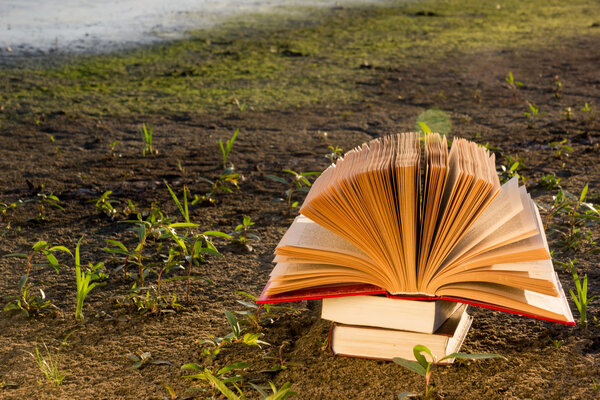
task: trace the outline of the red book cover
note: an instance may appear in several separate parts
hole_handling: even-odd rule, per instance
[[[321,299],[325,298],[351,296],[362,295],[380,295],[385,294],[388,298],[425,301],[442,300],[464,303],[470,305],[524,316],[567,325],[575,325],[575,322],[570,322],[543,317],[499,306],[493,304],[455,297],[437,296],[434,297],[421,295],[412,296],[408,295],[391,295],[382,288],[368,284],[357,284],[345,285],[325,286],[288,292],[275,295],[266,295],[265,292],[269,284],[268,282],[257,300],[257,304],[265,304],[296,301]]]

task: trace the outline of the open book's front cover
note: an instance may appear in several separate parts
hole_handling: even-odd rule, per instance
[[[426,301],[443,300],[457,302],[470,305],[524,316],[551,322],[559,323],[572,326],[576,324],[570,315],[570,321],[566,321],[544,317],[488,303],[458,297],[444,296],[408,295],[392,295],[383,289],[373,285],[364,284],[339,285],[318,287],[288,292],[275,295],[265,295],[268,284],[267,285],[257,300],[256,304],[266,304],[310,300],[317,300],[325,298],[364,295],[380,295],[385,294],[388,298],[422,301]],[[567,303],[566,308],[570,314],[570,310]],[[562,286],[559,291],[563,294]],[[567,299],[563,296],[565,304]],[[560,279],[558,283],[560,286]]]

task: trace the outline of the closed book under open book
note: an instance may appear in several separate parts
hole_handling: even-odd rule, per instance
[[[501,186],[495,169],[494,158],[484,148],[463,139],[455,139],[449,150],[445,138],[435,134],[425,135],[423,156],[418,133],[406,133],[375,140],[354,149],[324,171],[314,183],[301,208],[301,215],[296,218],[275,250],[276,265],[258,302],[263,303],[360,295],[384,294],[389,297],[422,300],[442,299],[496,309],[572,325],[574,321],[565,296],[552,264],[539,212],[524,187],[519,187],[517,176]],[[421,157],[424,165],[421,172]]]
[[[400,357],[415,361],[413,350],[415,344],[427,346],[437,360],[447,355],[458,352],[467,334],[472,322],[472,318],[466,311],[467,305],[461,305],[434,334],[350,325],[334,323],[331,328],[329,341],[331,350],[334,354],[347,356],[390,360],[395,357]],[[440,363],[452,363],[454,359],[447,359]]]
[[[391,299],[385,296],[363,296],[332,297],[323,299],[321,317],[327,320],[348,325],[355,325],[402,330],[408,330],[416,332],[431,333],[435,332],[462,304],[443,300],[429,301],[422,301]]]

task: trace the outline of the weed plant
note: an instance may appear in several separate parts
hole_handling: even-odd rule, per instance
[[[585,102],[584,106],[579,110],[588,113],[587,122],[592,121],[595,117],[595,111],[593,107],[586,102]]]
[[[141,369],[150,364],[155,365],[171,365],[170,361],[160,360],[156,360],[152,359],[152,354],[149,352],[141,352],[140,354],[132,353],[128,354],[127,357],[133,363],[130,368],[135,370],[136,369]]]
[[[154,155],[158,154],[158,150],[153,148],[153,126],[149,124],[147,128],[145,122],[140,130],[140,133],[144,142],[144,146],[142,152],[143,157],[145,157],[147,153],[149,155]]]
[[[564,153],[564,155],[568,156],[568,153],[573,152],[573,148],[571,146],[567,145],[567,139],[564,139],[560,141],[554,141],[549,143],[553,150],[555,150],[555,155],[558,157],[562,157]]]
[[[60,206],[60,199],[52,193],[48,194],[41,193],[37,193],[36,196],[25,200],[20,200],[10,203],[6,203],[0,202],[0,212],[4,218],[8,212],[27,205],[28,204],[36,204],[38,207],[37,217],[33,219],[40,222],[49,220],[46,215],[46,206],[48,206],[64,211],[64,207]]]
[[[77,297],[77,301],[75,315],[75,319],[83,320],[83,304],[85,299],[92,289],[98,285],[97,281],[108,278],[106,274],[100,271],[104,268],[104,264],[100,262],[95,265],[90,262],[87,270],[82,270],[80,260],[80,247],[83,236],[78,242],[75,251],[75,266]]]
[[[592,234],[589,229],[590,225],[597,223],[600,219],[600,211],[596,205],[585,201],[588,189],[587,183],[578,197],[561,189],[558,192],[545,220],[544,227],[547,230],[549,223],[552,218],[558,218],[558,223],[554,225],[555,229],[560,235],[559,244],[566,249],[574,251],[580,249],[585,242],[592,245],[596,244],[592,241]]]
[[[560,80],[560,77],[557,75],[555,75],[552,83],[553,85],[554,97],[558,99],[562,97],[563,84]]]
[[[544,115],[544,113],[540,113],[539,108],[534,105],[535,104],[529,103],[528,104],[529,111],[524,112],[524,116],[526,117],[527,121],[527,126],[529,129],[534,128],[536,124],[540,117]]]
[[[577,291],[577,296],[570,288],[569,292],[575,304],[580,315],[580,325],[583,327],[587,327],[587,308],[590,302],[594,300],[598,296],[594,296],[588,299],[587,286],[587,273],[584,277],[582,282],[579,278],[573,261],[569,259],[570,268]]]
[[[252,301],[239,300],[235,300],[240,304],[248,308],[250,310],[236,311],[236,314],[241,315],[245,318],[243,322],[256,329],[261,329],[262,326],[268,325],[274,323],[274,319],[277,315],[273,311],[297,311],[297,309],[288,307],[278,306],[270,304],[256,304],[257,297],[243,291],[235,291],[239,294],[251,300]]]
[[[434,386],[429,384],[433,373],[432,366],[437,363],[449,359],[460,359],[475,360],[499,358],[506,360],[506,358],[497,354],[483,354],[473,353],[469,354],[460,352],[447,355],[438,360],[425,345],[416,345],[413,349],[414,358],[418,361],[413,361],[398,357],[393,358],[393,362],[416,373],[425,378],[425,386],[423,398],[428,399],[433,392]],[[402,399],[417,395],[411,392],[400,393],[398,397]],[[426,357],[423,353],[429,356],[429,361]]]
[[[241,224],[239,224],[235,227],[234,231],[230,233],[231,240],[235,243],[245,246],[249,250],[253,250],[249,245],[250,240],[260,241],[260,238],[254,233],[252,233],[256,231],[251,227],[256,224],[250,220],[252,219],[248,216],[244,216]]]
[[[217,391],[219,392],[228,399],[233,400],[245,399],[245,396],[239,386],[245,378],[237,373],[233,376],[229,376],[231,372],[245,369],[249,367],[250,363],[241,362],[230,364],[216,371],[199,365],[194,363],[188,363],[183,365],[180,369],[189,369],[198,371],[202,371],[192,375],[185,376],[186,378],[195,379],[207,382],[209,384],[212,398],[216,398]],[[228,385],[232,385],[238,394],[235,393]],[[203,388],[192,388],[195,390],[203,390]]]
[[[328,148],[329,152],[326,155],[327,158],[329,158],[330,164],[334,164],[336,161],[342,157],[343,150],[342,148],[337,146],[329,145]]]
[[[121,201],[110,199],[112,191],[108,190],[99,197],[95,199],[90,200],[90,202],[95,202],[96,209],[100,215],[105,215],[110,218],[114,220],[118,216],[128,217],[137,211],[137,205],[132,202],[131,200],[127,200],[126,204],[121,208],[115,207],[115,204],[119,204]]]
[[[272,200],[278,202],[284,202],[289,210],[295,209],[299,205],[299,201],[294,200],[294,194],[298,192],[308,192],[311,186],[311,182],[306,177],[320,175],[320,172],[297,172],[285,169],[282,172],[289,174],[286,178],[272,175],[266,175],[266,178],[284,185],[287,187],[282,197],[278,197]]]
[[[270,345],[267,342],[260,340],[261,333],[243,333],[241,326],[234,313],[225,309],[224,312],[231,330],[228,334],[222,337],[216,337],[199,341],[200,344],[208,344],[210,348],[203,348],[203,355],[210,357],[212,359],[216,359],[222,348],[232,343],[241,343],[252,346]]]
[[[35,348],[35,354],[27,352],[32,356],[36,362],[40,371],[46,378],[48,382],[52,385],[57,387],[60,386],[67,375],[61,371],[58,360],[55,356],[51,354],[48,348],[44,342],[45,355],[40,352],[37,346]]]
[[[225,169],[217,179],[213,180],[203,177],[199,177],[198,179],[207,183],[210,185],[209,191],[202,196],[195,195],[192,205],[199,203],[202,205],[215,205],[216,202],[215,195],[220,192],[227,193],[232,193],[233,191],[231,187],[232,185],[235,189],[239,189],[238,183],[243,178],[241,174],[236,172],[234,168],[230,167]]]
[[[546,190],[559,189],[560,187],[561,178],[556,177],[556,176],[553,172],[552,174],[548,174],[541,177],[537,182],[539,186]]]
[[[278,389],[273,382],[269,381],[269,388],[259,386],[249,381],[249,385],[260,393],[262,397],[262,400],[282,400],[287,398],[291,396],[295,396],[298,394],[292,391],[290,382],[285,383]],[[268,394],[265,390],[270,389],[272,393]]]
[[[225,171],[228,168],[227,163],[228,157],[230,153],[236,138],[239,132],[239,129],[236,129],[236,130],[230,139],[226,141],[225,146],[220,138],[219,141],[218,141],[222,155],[222,166]]]
[[[505,82],[507,82],[510,89],[516,92],[518,88],[524,86],[524,84],[522,82],[515,80],[513,75],[511,71],[509,71],[508,75],[509,76],[505,78]]]
[[[14,253],[5,255],[4,257],[11,257],[26,258],[26,267],[25,274],[20,277],[18,285],[19,296],[9,299],[8,303],[4,306],[4,311],[20,311],[28,317],[34,314],[40,315],[54,307],[50,301],[46,299],[45,294],[41,288],[38,288],[40,294],[34,294],[34,285],[30,280],[30,276],[32,267],[37,267],[52,266],[58,275],[60,268],[65,265],[59,263],[54,253],[65,252],[71,255],[73,254],[64,246],[52,246],[44,241],[39,241],[32,246],[30,253]],[[45,258],[46,262],[37,264],[33,263],[34,257],[38,254],[43,254]]]

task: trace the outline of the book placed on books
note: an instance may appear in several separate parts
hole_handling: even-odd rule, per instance
[[[321,317],[334,322],[349,325],[357,325],[427,333],[433,333],[460,307],[460,303],[441,300],[429,301],[422,301],[391,299],[385,296],[362,296],[332,297],[323,299]]]
[[[455,139],[449,150],[445,138],[435,134],[425,135],[423,157],[418,133],[406,133],[375,140],[354,149],[324,171],[314,183],[301,208],[301,215],[295,219],[275,250],[275,267],[257,303],[263,303],[360,295],[384,294],[389,297],[422,300],[442,299],[486,307],[572,325],[574,321],[566,297],[554,270],[539,213],[533,201],[515,177],[501,186],[494,166],[494,156],[481,146],[463,139]]]
[[[413,347],[417,344],[424,345],[429,348],[434,356],[439,359],[451,353],[458,352],[467,334],[473,318],[466,312],[467,305],[461,305],[433,334],[363,326],[334,323],[331,328],[329,341],[332,352],[339,355],[388,360],[398,357],[414,360]],[[447,359],[441,363],[451,363],[454,359]]]

